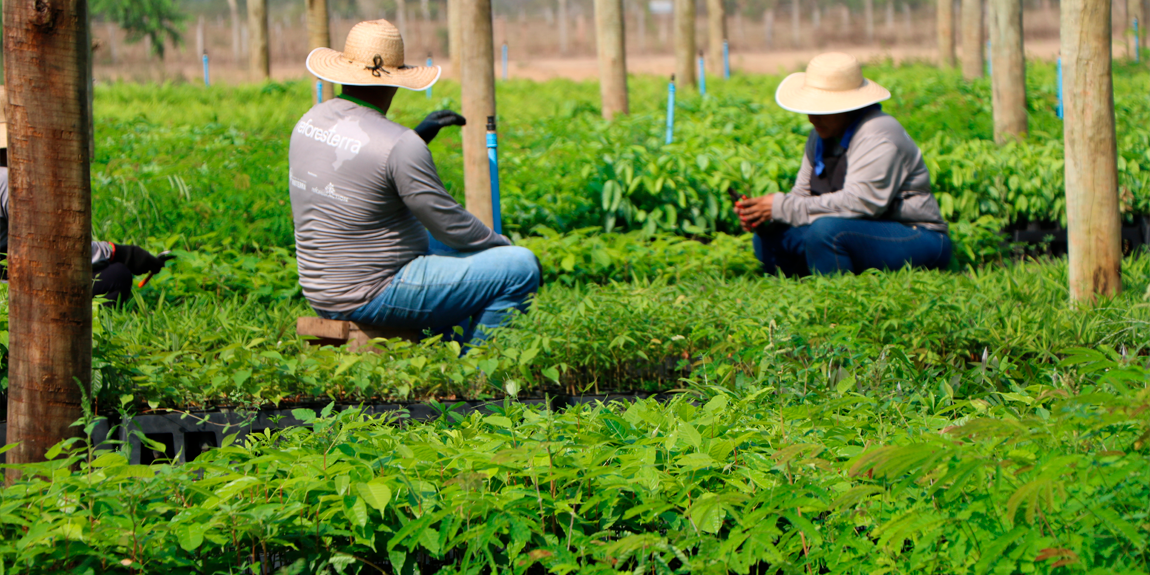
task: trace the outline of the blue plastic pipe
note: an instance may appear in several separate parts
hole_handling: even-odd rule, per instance
[[[495,116],[488,116],[487,121],[487,127],[486,140],[488,152],[491,187],[492,214],[494,231],[498,234],[502,234],[501,227],[501,216],[499,183],[497,149],[497,137],[495,120]]]
[[[705,64],[705,59],[702,51],[700,51],[698,58],[698,76],[700,95],[706,96]]]
[[[729,80],[730,76],[729,45],[727,41],[723,41],[723,46],[724,75],[724,80]]]
[[[1063,73],[1061,59],[1057,58],[1057,94],[1058,100],[1056,112],[1059,119],[1064,118],[1063,91]]]
[[[674,112],[675,104],[675,77],[673,74],[669,83],[668,94],[668,98],[666,120],[666,135],[665,144],[671,144],[673,140]]]
[[[208,55],[205,51],[202,56],[203,69],[203,73],[204,83],[205,87],[210,87],[209,63],[209,59]]]
[[[505,42],[502,46],[502,80],[508,80],[508,46]]]
[[[426,61],[426,65],[429,67],[433,67],[433,59],[431,54],[429,54]],[[428,87],[426,91],[425,90],[427,99],[432,99],[432,87]]]
[[[323,85],[321,80],[317,80],[316,85],[316,100],[317,104],[323,102]]]

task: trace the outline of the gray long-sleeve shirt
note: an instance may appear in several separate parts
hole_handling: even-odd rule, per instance
[[[337,312],[354,310],[374,300],[404,265],[429,251],[427,233],[458,251],[478,251],[511,243],[465,210],[444,189],[428,147],[415,132],[386,118],[379,109],[340,97],[314,106],[300,119],[292,133],[289,154],[289,181],[300,281],[305,296],[316,309]]]
[[[813,129],[808,139],[798,177],[791,193],[774,193],[771,220],[794,226],[806,225],[822,217],[880,219],[899,222],[945,233],[949,228],[941,216],[937,201],[931,192],[930,176],[920,150],[895,118],[876,110],[862,119],[845,153],[847,171],[843,188],[836,192],[814,195],[809,184],[813,173],[812,160],[818,136]]]
[[[8,177],[8,169],[0,166],[0,253],[6,257],[8,249],[9,192]],[[99,269],[109,263],[114,253],[114,245],[109,242],[92,241],[92,262],[94,269]]]

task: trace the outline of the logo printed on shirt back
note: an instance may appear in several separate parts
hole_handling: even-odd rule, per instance
[[[344,162],[352,159],[359,153],[363,146],[370,142],[370,136],[360,127],[358,118],[342,118],[329,130],[325,130],[312,124],[312,118],[297,123],[296,131],[309,138],[335,148],[336,158],[333,164],[333,168],[338,170]]]

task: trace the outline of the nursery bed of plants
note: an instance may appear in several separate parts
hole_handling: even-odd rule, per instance
[[[816,573],[1145,573],[1150,562],[1150,259],[1136,254],[1123,262],[1123,295],[1079,309],[1068,305],[1065,261],[1017,256],[1058,249],[1010,246],[1008,233],[1056,231],[1064,222],[1061,139],[1051,65],[1028,65],[1031,137],[999,149],[990,139],[989,85],[925,67],[872,66],[866,72],[896,93],[886,105],[922,147],[957,250],[950,270],[795,279],[760,276],[749,241],[731,216],[727,187],[758,193],[790,188],[809,124],[769,102],[779,77],[739,77],[709,84],[710,98],[680,97],[675,144],[663,145],[664,79],[632,79],[633,115],[608,124],[598,117],[596,84],[500,82],[500,134],[505,230],[540,256],[546,281],[529,313],[462,357],[457,343],[380,341],[378,354],[311,345],[295,333],[295,318],[313,313],[299,293],[285,183],[287,134],[312,97],[306,83],[222,88],[114,85],[97,88],[97,161],[93,168],[96,237],[174,251],[179,256],[122,310],[97,308],[93,369],[94,412],[83,425],[105,444],[68,443],[0,493],[0,575],[7,573]],[[1131,226],[1150,212],[1148,72],[1119,66],[1115,76],[1123,212]],[[182,464],[131,418],[184,411],[223,424],[209,444],[181,440]],[[395,120],[414,126],[429,110],[458,106],[458,87],[444,82],[430,101],[417,92],[397,98]],[[460,196],[459,133],[447,130],[431,145],[448,189]],[[7,296],[0,285],[1,390],[7,387]],[[570,399],[629,393],[634,401],[604,406]],[[394,406],[416,400],[434,406],[405,414]]]

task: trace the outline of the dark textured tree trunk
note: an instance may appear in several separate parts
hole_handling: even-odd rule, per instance
[[[91,365],[91,225],[89,132],[91,124],[88,75],[91,45],[86,0],[52,0],[36,2],[9,1],[4,4],[4,47],[9,126],[9,357],[8,442],[20,445],[7,453],[8,463],[43,461],[46,450],[61,440],[77,435],[79,428],[69,426],[83,415],[83,389],[90,389]]]
[[[1113,97],[1111,7],[1110,0],[1061,0],[1061,51],[1064,79],[1065,184],[1067,204],[1069,256],[1068,260],[1070,299],[1077,302],[1092,301],[1096,295],[1113,296],[1121,292],[1121,254],[1115,121]]]

